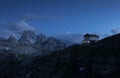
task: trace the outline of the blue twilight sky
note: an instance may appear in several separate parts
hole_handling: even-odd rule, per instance
[[[116,33],[120,32],[120,0],[0,0],[0,33],[3,34],[16,33],[17,31],[21,31],[24,29],[32,29],[36,31],[38,33],[46,33],[44,34],[49,35],[68,34],[93,33],[102,34],[109,34]]]

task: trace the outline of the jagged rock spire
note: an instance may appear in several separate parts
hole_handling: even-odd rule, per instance
[[[41,44],[47,40],[47,37],[42,33],[38,35],[36,40],[36,44]]]
[[[35,31],[29,30],[25,31],[22,33],[21,39],[20,37],[19,41],[30,42],[34,43],[36,39],[37,36],[36,35],[34,32]]]
[[[17,41],[17,40],[12,34],[8,39],[8,41],[12,42],[10,41],[15,42]]]

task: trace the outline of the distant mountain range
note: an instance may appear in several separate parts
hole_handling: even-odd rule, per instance
[[[34,32],[35,31],[28,30],[26,31],[24,31],[21,36],[20,39],[17,39],[13,36],[11,36],[7,39],[5,39],[1,38],[0,41],[0,49],[6,49],[11,51],[11,52],[27,54],[35,53],[36,55],[36,53],[41,54],[43,54],[49,51],[49,52],[52,51],[60,50],[66,47],[64,43],[56,38],[52,37],[47,37],[43,34],[36,35]]]
[[[63,35],[56,35],[55,37],[59,39],[64,42],[67,46],[70,46],[76,44],[81,44],[82,40],[84,39],[84,35],[82,34],[65,34]]]

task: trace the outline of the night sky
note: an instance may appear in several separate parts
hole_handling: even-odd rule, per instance
[[[89,33],[106,34],[111,35],[112,33],[115,34],[119,32],[120,32],[120,1],[118,0],[0,0],[0,34],[7,34],[5,35],[12,33],[18,33],[24,30],[30,29],[36,31],[36,33],[45,33],[46,35],[50,35],[69,34],[80,34]]]

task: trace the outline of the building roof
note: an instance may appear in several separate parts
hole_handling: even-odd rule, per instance
[[[85,34],[84,37],[100,37],[98,35],[94,34]]]

